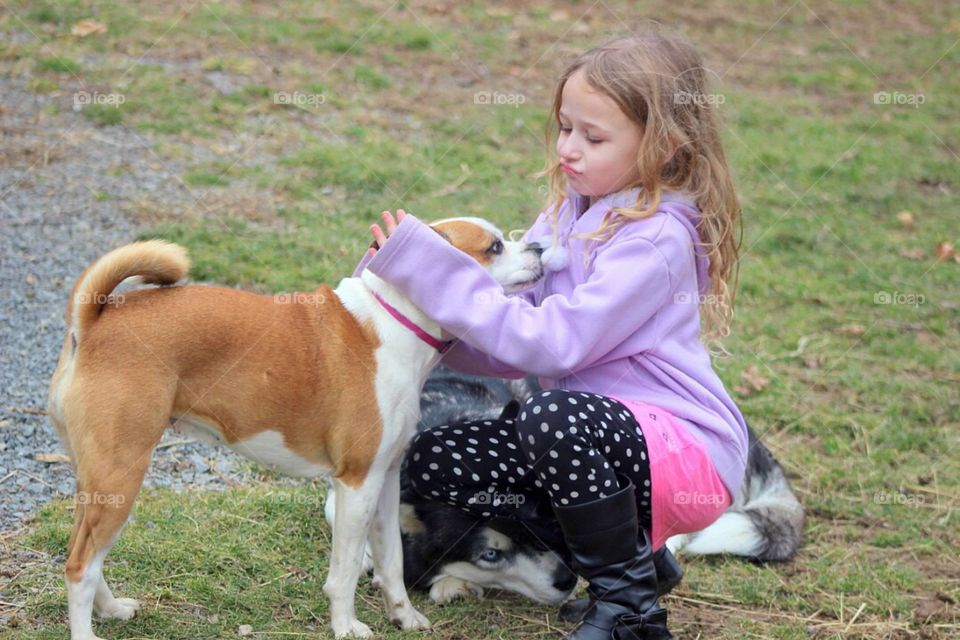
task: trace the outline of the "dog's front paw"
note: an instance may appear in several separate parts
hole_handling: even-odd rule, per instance
[[[115,598],[104,606],[98,609],[98,616],[103,619],[111,619],[128,620],[134,617],[139,608],[140,604],[137,600],[129,598]]]
[[[365,624],[355,619],[346,624],[332,624],[335,638],[339,639],[348,637],[369,638],[373,636],[371,629]]]
[[[430,590],[430,599],[437,603],[441,604],[449,602],[459,597],[466,597],[470,595],[474,595],[481,599],[483,595],[483,589],[477,585],[469,583],[459,578],[448,576],[444,576],[433,583]]]
[[[390,618],[392,623],[400,627],[404,630],[429,630],[431,625],[428,619],[413,607],[411,606],[396,611]]]

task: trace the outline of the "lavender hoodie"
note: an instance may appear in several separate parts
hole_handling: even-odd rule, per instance
[[[705,445],[723,483],[736,498],[746,465],[747,433],[744,419],[711,366],[709,355],[699,338],[700,321],[697,295],[708,292],[707,257],[695,256],[697,209],[690,198],[666,192],[655,216],[627,223],[602,244],[569,236],[595,231],[610,208],[635,204],[639,191],[630,190],[605,196],[588,207],[586,198],[572,191],[559,212],[559,241],[570,255],[567,266],[546,275],[534,289],[509,297],[485,270],[414,217],[408,215],[373,258],[362,261],[356,272],[366,268],[396,287],[443,328],[461,339],[443,358],[443,363],[466,373],[514,378],[530,373],[539,376],[542,387],[592,392],[652,404],[668,411]],[[542,213],[525,237],[534,240],[553,234],[548,216]],[[585,244],[589,244],[589,262],[585,265]]]

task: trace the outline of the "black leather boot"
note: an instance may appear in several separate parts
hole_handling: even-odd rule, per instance
[[[683,570],[676,558],[668,548],[664,546],[653,553],[653,561],[658,583],[657,595],[658,599],[668,593],[681,582],[684,574]],[[578,622],[593,605],[593,598],[577,598],[565,602],[558,611],[558,619],[567,622]]]
[[[589,590],[594,606],[587,611],[580,623],[564,640],[664,640],[672,638],[667,628],[667,613],[657,602],[658,585],[651,546],[644,531],[639,530],[633,484],[627,478],[620,476],[621,489],[613,495],[582,505],[553,507],[567,546],[571,553],[577,572],[589,582]]]

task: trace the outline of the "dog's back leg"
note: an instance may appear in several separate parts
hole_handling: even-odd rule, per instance
[[[102,569],[105,557],[118,538],[142,484],[153,449],[162,433],[165,421],[152,427],[145,425],[124,429],[115,411],[108,411],[113,416],[104,416],[103,410],[85,413],[84,419],[108,419],[117,427],[83,431],[84,425],[79,424],[71,431],[77,478],[77,503],[74,527],[69,544],[65,573],[71,634],[71,640],[96,640],[91,621],[94,610],[100,618],[130,619],[136,613],[136,600],[114,597],[103,577]],[[145,415],[138,410],[138,418]]]

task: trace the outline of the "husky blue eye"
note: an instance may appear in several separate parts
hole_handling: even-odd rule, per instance
[[[501,551],[493,548],[486,548],[480,556],[480,559],[487,562],[495,562],[501,559],[502,555]]]

